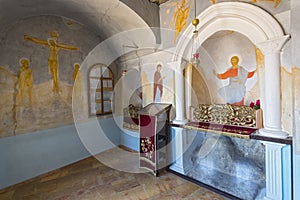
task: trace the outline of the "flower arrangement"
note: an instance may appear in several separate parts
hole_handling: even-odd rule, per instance
[[[257,99],[255,103],[253,102],[250,103],[250,107],[255,109],[256,110],[260,109],[260,101],[258,98],[258,101]]]

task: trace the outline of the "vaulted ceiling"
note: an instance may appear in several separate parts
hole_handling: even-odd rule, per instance
[[[158,5],[154,4],[147,0],[100,0],[0,0],[0,38],[4,36],[5,31],[9,28],[10,25],[21,19],[32,16],[45,15],[52,15],[61,16],[75,20],[92,29],[97,33],[102,40],[117,33],[131,29],[148,27],[159,26],[159,20]]]

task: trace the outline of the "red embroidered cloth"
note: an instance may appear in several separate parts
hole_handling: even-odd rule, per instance
[[[209,131],[215,133],[242,138],[246,138],[249,139],[251,134],[258,130],[259,129],[253,128],[245,127],[229,125],[216,124],[204,122],[190,122],[182,126],[185,128],[205,131]]]
[[[124,122],[136,125],[139,125],[139,118],[127,117],[124,116],[124,121],[123,119]]]
[[[142,114],[140,114],[140,167],[142,167],[147,168],[152,170],[155,175],[156,171],[156,151],[155,153],[156,148],[155,147],[156,143],[155,139],[156,129],[156,117]]]

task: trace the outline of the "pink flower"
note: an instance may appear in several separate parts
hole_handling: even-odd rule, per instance
[[[199,58],[199,53],[195,53],[194,55],[193,53],[193,57],[197,59]]]
[[[260,100],[258,100],[260,99],[256,100],[256,105],[255,103],[256,106],[260,106]]]
[[[258,101],[257,99],[255,103],[253,102],[250,103],[250,107],[256,110],[260,109],[260,101],[258,98]]]

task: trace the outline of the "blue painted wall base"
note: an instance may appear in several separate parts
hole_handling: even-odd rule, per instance
[[[51,171],[91,156],[91,153],[87,150],[77,132],[75,125],[66,126],[30,133],[2,139],[0,141],[0,189],[13,185]],[[100,136],[101,141],[95,139],[92,134],[100,131],[91,126],[91,122],[86,122],[79,125],[85,132],[88,137],[91,141],[95,141],[94,151],[99,152],[104,151],[112,147],[112,144],[116,146],[120,144],[120,129],[117,127],[113,118],[101,119],[97,122],[105,133]],[[107,139],[111,141],[111,144],[103,143]],[[106,134],[106,139],[102,136]]]

